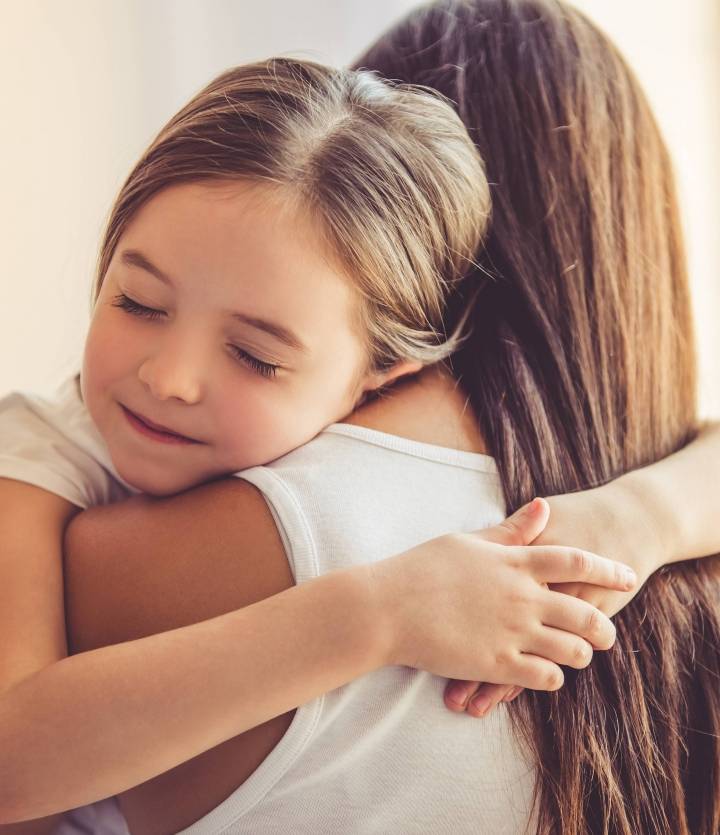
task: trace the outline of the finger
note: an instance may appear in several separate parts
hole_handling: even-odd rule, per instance
[[[558,664],[578,669],[583,669],[591,663],[593,655],[593,647],[587,640],[575,634],[559,629],[545,626],[537,635],[533,636],[532,642],[528,645],[527,650],[533,654],[546,658]]]
[[[515,687],[507,696],[503,698],[503,701],[508,703],[513,701],[522,693],[524,688],[519,687]]]
[[[562,670],[559,666],[548,660],[531,654],[521,653],[519,658],[513,668],[510,680],[516,681],[522,688],[546,691],[552,691],[560,689],[564,683],[564,675]]]
[[[504,545],[527,545],[539,536],[546,526],[549,518],[550,509],[547,500],[540,498],[535,498],[529,503],[524,505],[498,525],[479,531],[478,535],[488,541]]]
[[[513,653],[503,665],[504,670],[503,677],[505,681],[516,682],[518,687],[537,690],[557,690],[564,684],[564,676],[560,667],[547,659],[527,653]],[[463,709],[450,699],[448,694],[455,688],[461,693],[468,693],[472,688],[477,686],[477,682],[462,680],[452,680],[446,687],[444,698],[446,706],[457,713]],[[513,685],[499,684],[498,686],[506,689]],[[495,683],[486,683],[493,687]]]
[[[561,593],[549,590],[544,592],[543,606],[541,618],[544,625],[568,632],[585,639],[594,649],[607,650],[615,643],[616,631],[611,620],[599,610],[585,601],[577,599]]]
[[[582,549],[552,546],[530,546],[524,550],[528,552],[530,570],[538,581],[544,583],[580,582],[627,592],[635,586],[637,579],[634,571],[628,566]]]
[[[456,712],[462,712],[465,710],[470,693],[475,691],[479,683],[477,682],[462,680],[451,680],[446,686],[444,694],[444,700],[447,707]]]
[[[584,601],[598,608],[606,615],[613,616],[623,606],[613,607],[613,602],[625,599],[626,592],[615,592],[598,586],[581,583],[562,583],[549,585],[550,590],[562,593]]]
[[[584,594],[590,589],[597,588],[583,583],[574,582],[572,583],[554,583],[550,585],[550,589],[581,599],[585,599]]]
[[[481,718],[488,715],[504,697],[510,694],[514,689],[513,685],[495,684],[489,684],[485,683],[478,686],[476,693],[469,698],[468,704],[466,712],[470,715],[476,718]]]

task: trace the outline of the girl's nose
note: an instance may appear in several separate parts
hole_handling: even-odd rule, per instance
[[[159,400],[178,399],[189,404],[195,404],[202,400],[204,392],[204,385],[202,381],[200,372],[196,365],[166,350],[144,360],[138,371],[138,377],[148,388],[153,396]]]

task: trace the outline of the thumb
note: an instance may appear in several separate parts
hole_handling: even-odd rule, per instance
[[[527,545],[540,535],[548,523],[550,511],[549,503],[543,498],[536,498],[520,508],[498,525],[492,527],[479,532],[479,536],[488,541],[503,545]]]

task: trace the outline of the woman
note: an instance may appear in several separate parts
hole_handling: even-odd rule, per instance
[[[454,101],[487,163],[493,206],[492,228],[478,266],[494,277],[478,294],[470,343],[453,358],[489,449],[498,462],[508,507],[516,506],[534,492],[555,493],[595,485],[668,454],[692,438],[696,427],[692,333],[681,237],[670,162],[649,107],[629,70],[607,39],[579,13],[556,2],[440,2],[397,26],[357,62],[390,77],[432,86]],[[538,762],[538,832],[717,832],[720,822],[718,661],[720,566],[716,560],[685,564],[653,576],[640,597],[617,616],[618,648],[598,659],[587,675],[573,676],[560,693],[527,697],[513,717]],[[457,295],[456,317],[470,295]]]
[[[672,217],[652,218],[656,226],[644,224],[644,212],[638,212],[638,203],[644,210],[671,203],[671,195],[663,191],[660,201],[653,201],[640,182],[624,182],[613,169],[590,195],[587,179],[564,182],[560,175],[567,170],[571,177],[599,169],[584,159],[576,159],[582,144],[568,120],[554,118],[549,132],[540,129],[559,113],[552,111],[556,93],[575,81],[563,62],[578,51],[581,57],[579,79],[589,84],[592,62],[581,63],[588,48],[594,56],[612,54],[582,18],[551,4],[454,4],[420,12],[413,26],[394,29],[382,43],[398,62],[422,50],[417,70],[422,77],[403,76],[404,67],[382,62],[378,51],[360,62],[397,78],[440,86],[443,77],[450,83],[467,126],[476,131],[480,125],[491,131],[493,118],[505,125],[487,139],[487,148],[477,137],[489,167],[490,181],[502,183],[494,197],[496,210],[484,264],[498,279],[479,295],[472,336],[455,364],[476,414],[482,442],[498,460],[506,498],[511,506],[538,489],[544,492],[595,486],[622,472],[670,453],[693,435],[693,410],[688,396],[662,390],[663,379],[676,380],[683,370],[691,369],[682,333],[679,345],[667,346],[662,333],[648,334],[647,343],[665,345],[668,354],[644,365],[646,357],[633,356],[623,338],[633,332],[638,320],[617,322],[611,305],[602,311],[597,304],[600,288],[592,282],[606,280],[610,298],[615,304],[614,312],[638,311],[637,300],[631,296],[622,303],[627,287],[616,284],[598,268],[590,274],[590,268],[613,263],[616,256],[629,276],[639,260],[627,242],[641,242],[645,234],[650,245],[666,239],[658,230],[671,234],[666,273],[678,281],[680,271],[677,239],[672,238],[678,228]],[[78,645],[86,647],[96,642],[109,642],[175,626],[243,603],[231,601],[226,574],[213,590],[213,578],[204,578],[208,586],[199,600],[182,603],[184,588],[191,582],[197,585],[202,559],[191,562],[207,531],[206,524],[216,527],[222,523],[222,490],[226,490],[226,532],[237,532],[238,501],[253,504],[236,485],[213,485],[213,502],[188,495],[149,507],[143,503],[96,512],[96,518],[78,522],[77,551],[70,555],[69,574],[71,597],[70,615],[78,634]],[[677,725],[663,738],[655,733],[661,718],[653,715],[658,706],[647,705],[641,688],[637,684],[627,709],[615,702],[622,729],[629,734],[644,729],[636,717],[646,718],[650,731],[637,738],[643,743],[652,738],[672,765],[664,774],[655,761],[659,750],[647,745],[629,752],[621,748],[622,758],[613,760],[609,757],[614,740],[603,738],[601,725],[589,714],[591,710],[600,711],[598,693],[603,682],[627,681],[613,667],[615,655],[597,677],[573,680],[557,699],[570,701],[572,705],[552,704],[548,707],[538,700],[530,702],[538,717],[529,726],[530,742],[541,750],[539,825],[547,830],[561,819],[563,831],[584,831],[581,826],[601,828],[601,822],[607,820],[610,831],[686,831],[683,790],[676,777],[682,767]],[[433,408],[433,417],[450,398],[450,388],[427,378],[404,388],[386,402],[373,403],[353,420],[362,425],[434,444],[452,446],[453,440],[438,422],[427,419],[418,424],[416,415]],[[214,752],[215,764],[203,763],[202,770],[207,773],[215,766],[213,794],[207,793],[204,806],[209,809],[247,774],[237,774],[238,751],[245,749],[243,767],[248,775],[281,738],[289,724],[289,717],[281,717],[254,737],[247,737],[233,748]],[[132,546],[140,556],[150,543],[156,558],[151,566],[138,563],[135,576],[120,578],[116,575],[105,589],[98,574],[98,588],[73,587],[73,561],[87,556],[94,547],[104,549],[103,573],[112,568],[112,548],[128,549],[130,539],[127,530],[143,524],[145,541]],[[199,761],[133,792],[125,800],[125,808],[139,820],[158,826],[163,811],[156,807],[163,796],[176,798],[176,805],[184,803],[183,780],[196,783]],[[664,628],[661,671],[675,653],[690,665],[691,646],[672,646],[670,630],[672,616],[677,618],[678,598],[689,588],[678,579],[679,573],[658,578],[664,589],[666,616],[652,593],[644,595],[642,615]],[[613,230],[610,200],[595,199],[590,208],[589,229],[573,229],[572,219],[582,226],[585,221],[577,207],[578,199],[607,198],[617,180],[623,183],[625,228],[634,223],[638,226],[634,235],[612,237],[608,229]],[[686,504],[674,517],[670,527],[682,528],[682,519],[694,513],[701,523],[700,530],[709,530],[713,509],[707,496],[696,502],[700,474],[690,463],[691,473],[685,470]],[[702,570],[694,566],[683,570],[699,601],[693,613],[698,623],[714,629],[708,597],[711,586],[709,574],[702,582],[696,580]],[[493,67],[497,72],[494,79],[500,89],[501,81],[516,86],[515,95],[504,95],[488,109],[472,80],[472,60],[481,55],[485,64],[478,62],[477,71],[490,73],[480,86],[482,93],[492,87]],[[158,599],[157,587],[152,589],[147,582],[165,573],[164,583],[169,584],[167,559],[178,562],[179,587],[174,590],[179,600],[173,601],[171,587],[164,592],[162,611],[143,611],[144,599],[152,606]],[[164,533],[164,520],[174,513],[187,514],[194,505],[199,524],[180,542],[170,540]],[[243,511],[247,524],[246,533],[260,553],[267,542],[255,530],[268,529],[268,513],[255,502],[260,527],[256,529],[247,509]],[[689,825],[699,827],[705,817],[707,832],[712,832],[717,813],[710,798],[700,797]],[[643,139],[656,143],[642,147],[659,160],[660,175],[649,180],[663,183],[663,155],[645,111],[640,111],[640,124],[650,132]],[[89,601],[94,593],[96,606],[125,609],[125,620],[101,627]],[[527,55],[529,50],[534,58],[544,54],[547,59],[542,77],[533,72],[521,75],[522,63],[514,64],[520,54]],[[650,777],[659,781],[633,805],[624,803],[621,792],[627,785],[642,786]],[[715,541],[690,537],[681,540],[685,555],[702,553],[718,545]],[[548,716],[559,730],[561,745],[556,751],[537,732]],[[578,728],[591,732],[591,746],[578,747],[585,737],[576,730],[562,727],[582,705],[587,709]],[[526,115],[537,101],[537,123],[528,136],[523,133],[516,113]],[[495,32],[496,53],[465,40],[464,34],[478,36]],[[587,95],[585,110],[576,114],[580,125],[595,126],[593,109],[598,103]],[[601,333],[611,345],[594,344],[588,335],[587,322],[591,319],[599,324]],[[224,547],[229,562],[240,544],[237,540],[219,544],[214,553],[222,560]],[[292,577],[279,577],[260,592],[261,597],[292,583]],[[632,682],[640,679],[634,654],[621,673]],[[642,480],[624,480],[626,488],[610,494],[629,498]],[[504,151],[509,161],[526,166],[526,171],[508,170],[504,179],[495,175],[504,169]],[[472,386],[473,375],[488,356],[482,384],[488,388]],[[529,83],[536,77],[545,78],[547,86],[534,98]],[[685,325],[686,301],[680,286],[678,321]],[[470,297],[462,294],[450,312],[450,323]],[[661,681],[677,701],[682,692],[671,679]],[[613,141],[605,133],[592,134],[604,145],[606,156]],[[629,107],[638,107],[633,86],[619,88],[629,93]],[[700,680],[702,699],[713,698],[707,682]],[[680,458],[658,465],[665,468],[685,467]],[[706,662],[714,663],[711,647],[700,647]],[[576,750],[585,751],[577,767],[569,761]],[[625,175],[624,154],[611,157]],[[629,623],[636,623],[640,617],[637,608],[628,612]],[[653,491],[665,508],[666,489]],[[540,140],[548,141],[557,155],[548,155]],[[530,405],[533,421],[519,419]],[[525,263],[533,265],[533,275],[525,280]],[[718,441],[708,439],[700,441],[714,451]],[[566,246],[566,238],[577,232],[575,246]],[[121,579],[131,591],[129,598],[123,598]],[[528,45],[531,36],[538,36],[535,53]],[[542,270],[554,282],[542,287]],[[203,512],[211,506],[217,511],[204,520]],[[548,182],[548,193],[542,193],[537,182]],[[606,363],[613,356],[622,373]],[[620,65],[613,65],[621,80],[625,71]],[[491,17],[499,26],[479,25]],[[562,258],[567,248],[573,253],[572,261]],[[214,611],[212,599],[219,601],[224,592],[225,597]],[[657,476],[643,475],[651,486]],[[598,254],[599,245],[604,245],[605,259]],[[641,424],[646,415],[650,421],[650,429]],[[577,169],[567,165],[568,160],[577,160]],[[652,390],[650,383],[658,389],[653,395],[641,394]],[[690,762],[691,769],[701,768],[693,758]],[[600,171],[606,157],[597,156]],[[139,577],[145,588],[133,588]],[[648,275],[641,273],[638,282],[648,281]],[[582,497],[569,497],[566,502],[582,501]],[[651,664],[650,671],[657,680],[658,672]],[[620,765],[614,771],[607,766],[610,762]],[[658,641],[657,634],[650,633],[649,641]],[[646,431],[651,445],[644,449]],[[570,285],[568,276],[581,278]],[[545,307],[532,303],[540,297]],[[629,535],[636,535],[632,525],[628,525]],[[601,541],[601,533],[593,532],[597,542]],[[228,767],[232,761],[237,769],[232,773]],[[571,810],[562,818],[566,804]],[[219,776],[224,774],[225,784],[221,785]],[[95,635],[82,637],[83,630]],[[568,344],[561,343],[565,332]],[[640,566],[648,574],[650,566]],[[612,550],[612,544],[600,551]],[[514,258],[516,252],[526,257]],[[559,45],[554,54],[548,51]]]

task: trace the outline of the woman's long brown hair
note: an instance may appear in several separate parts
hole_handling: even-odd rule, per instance
[[[418,10],[388,32],[356,64],[396,80],[433,87],[453,101],[485,160],[493,204],[490,230],[476,270],[451,297],[447,326],[451,330],[470,304],[472,331],[452,361],[498,465],[509,510],[539,494],[555,494],[594,486],[672,453],[696,433],[695,358],[685,260],[670,160],[647,101],[627,65],[607,38],[579,12],[555,0],[443,0]],[[539,767],[536,796],[539,834],[716,835],[720,830],[720,564],[715,558],[681,564],[656,572],[633,602],[616,617],[617,645],[580,673],[568,672],[561,692],[528,694],[511,708],[516,729],[526,739]]]

